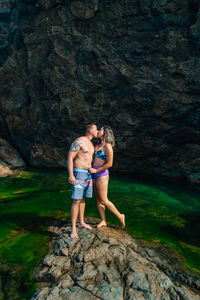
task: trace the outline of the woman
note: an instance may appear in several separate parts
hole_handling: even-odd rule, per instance
[[[102,226],[106,226],[105,207],[109,209],[119,220],[123,229],[125,226],[125,215],[120,213],[112,202],[108,200],[107,195],[108,191],[109,173],[108,168],[112,167],[113,161],[113,149],[115,141],[112,129],[108,126],[103,126],[98,133],[97,137],[101,139],[101,143],[95,147],[94,157],[93,162],[92,168],[89,168],[89,170],[92,174],[94,180],[95,192],[99,213],[101,217],[101,222],[97,226],[98,229]]]

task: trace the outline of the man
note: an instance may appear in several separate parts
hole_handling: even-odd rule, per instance
[[[85,136],[80,137],[73,142],[69,150],[68,155],[68,161],[69,183],[72,184],[72,193],[71,197],[73,201],[71,208],[71,217],[72,225],[71,238],[78,238],[76,227],[76,222],[79,213],[79,227],[84,227],[88,229],[92,229],[89,225],[84,222],[85,201],[85,197],[90,198],[92,197],[92,178],[90,173],[88,169],[91,165],[92,160],[94,151],[94,147],[91,141],[92,138],[97,137],[97,128],[96,124],[92,123],[87,125],[86,132]]]

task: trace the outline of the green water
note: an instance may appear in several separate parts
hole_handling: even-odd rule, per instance
[[[7,299],[26,299],[36,290],[36,285],[31,278],[31,273],[40,260],[48,251],[48,243],[51,239],[47,231],[46,225],[49,218],[56,219],[68,220],[70,215],[71,200],[70,196],[71,190],[67,178],[67,173],[62,171],[49,171],[29,169],[21,172],[14,178],[0,178],[0,288],[0,300],[7,294]],[[126,215],[126,227],[129,232],[136,237],[150,242],[155,241],[173,246],[184,258],[188,266],[200,272],[200,201],[199,192],[188,187],[184,187],[179,184],[172,184],[155,181],[133,179],[127,175],[120,176],[112,174],[110,179],[109,190],[109,199],[114,202],[118,209]],[[86,215],[95,217],[99,217],[96,205],[95,199],[87,199]],[[118,224],[117,219],[110,213],[106,212],[108,222]]]

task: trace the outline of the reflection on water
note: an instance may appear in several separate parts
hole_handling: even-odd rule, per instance
[[[48,242],[50,238],[46,229],[49,218],[67,220],[70,215],[71,200],[70,196],[71,192],[66,171],[56,171],[28,169],[19,173],[15,178],[0,178],[0,287],[3,281],[3,293],[7,295],[7,299],[25,299],[34,292],[35,286],[31,279],[31,273],[33,269],[48,250]],[[137,180],[129,175],[118,176],[113,174],[110,179],[109,190],[109,197],[120,211],[126,214],[126,228],[134,236],[151,242],[156,241],[173,246],[185,258],[188,265],[193,268],[200,271],[200,209],[199,192],[180,185],[153,180]],[[96,205],[95,199],[87,199],[86,215],[99,217]],[[111,223],[118,223],[117,219],[106,210],[107,221]]]

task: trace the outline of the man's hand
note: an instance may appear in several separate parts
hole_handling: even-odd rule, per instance
[[[97,171],[97,170],[93,168],[89,167],[88,170],[91,171],[89,172],[93,174],[98,172]]]
[[[73,185],[76,183],[76,180],[74,176],[70,176],[69,179],[69,183]]]

